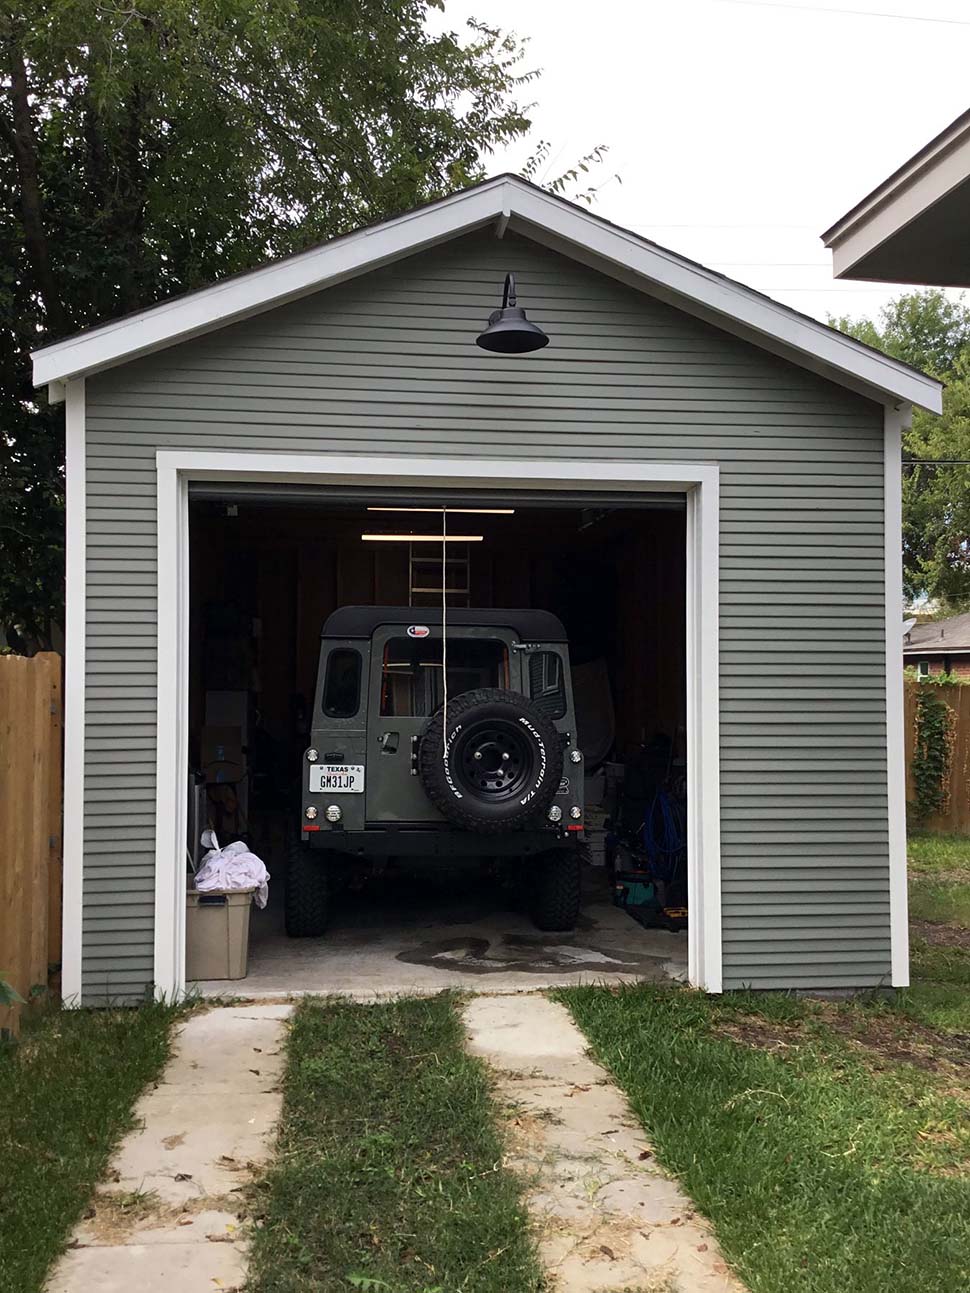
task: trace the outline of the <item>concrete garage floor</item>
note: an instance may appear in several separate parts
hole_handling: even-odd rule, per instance
[[[570,934],[538,933],[524,912],[512,910],[499,888],[473,880],[400,878],[337,898],[330,928],[324,939],[289,940],[283,931],[282,885],[271,882],[271,902],[265,911],[253,910],[248,975],[244,980],[205,980],[193,985],[203,996],[263,999],[312,994],[348,995],[361,1000],[385,995],[432,994],[448,988],[494,992],[526,991],[581,983],[683,980],[687,974],[687,934],[644,928],[612,904],[603,870],[589,867],[584,878],[584,903],[577,929]]]

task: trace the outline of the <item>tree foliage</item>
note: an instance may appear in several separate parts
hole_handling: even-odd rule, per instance
[[[483,157],[528,130],[527,108],[516,97],[535,73],[523,70],[523,46],[516,38],[474,21],[465,34],[432,35],[425,24],[428,8],[443,8],[440,0],[43,0],[30,0],[0,18],[0,624],[26,644],[46,644],[63,605],[63,438],[61,410],[42,406],[31,386],[28,352],[46,341],[434,199],[483,177]]]
[[[930,688],[920,684],[916,699],[915,726],[915,741],[911,769],[915,791],[914,814],[919,822],[935,813],[946,813],[949,806],[952,765],[957,720],[955,711]]]
[[[831,321],[839,329],[946,382],[941,417],[914,409],[912,428],[905,434],[903,444],[903,551],[905,588],[909,597],[930,596],[947,612],[970,607],[970,307],[949,298],[939,288],[903,294],[884,309],[878,322],[842,318]]]

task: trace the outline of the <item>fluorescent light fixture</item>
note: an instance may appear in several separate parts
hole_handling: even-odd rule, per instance
[[[483,541],[483,535],[448,535],[444,538],[439,534],[390,534],[364,533],[360,536],[363,541],[384,542],[433,543],[439,544],[443,542],[452,543],[467,543]]]
[[[429,513],[440,514],[446,510],[448,514],[475,515],[512,515],[516,512],[514,508],[470,508],[416,507],[370,506],[365,509],[369,512],[418,513]]]

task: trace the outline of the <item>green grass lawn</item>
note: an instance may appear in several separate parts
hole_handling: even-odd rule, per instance
[[[451,997],[366,1005],[307,999],[297,1010],[290,1037],[278,1155],[257,1193],[255,1210],[259,1223],[254,1236],[249,1286],[253,1293],[323,1293],[361,1289],[387,1293],[532,1293],[544,1287],[515,1177],[504,1169],[489,1085],[482,1065],[464,1053],[462,1027]]]
[[[915,920],[951,924],[970,930],[970,838],[960,836],[950,837],[913,835],[909,837],[910,917]]]
[[[914,921],[929,921],[941,924],[954,924],[970,931],[970,839],[963,835],[914,835],[909,836],[909,914]]]
[[[911,988],[897,996],[895,1008],[931,1026],[948,1031],[970,1034],[970,837],[915,834],[909,837],[909,901],[911,922]]]
[[[909,834],[907,849],[911,870],[919,873],[939,871],[970,870],[970,837],[957,835],[944,836],[914,831]]]
[[[965,929],[970,927],[970,871],[965,879],[955,876],[950,876],[938,883],[927,882],[921,877],[914,879],[910,911],[911,919],[938,923],[955,924]]]
[[[138,1010],[53,1012],[25,1024],[20,1044],[0,1044],[0,1288],[6,1293],[40,1293],[50,1264],[61,1252],[75,1223],[79,1220],[118,1140],[132,1126],[131,1109],[142,1089],[159,1074],[167,1058],[173,1011],[152,1005]]]
[[[970,1050],[962,1040],[938,1038],[917,1022],[877,1003],[822,1003],[782,996],[735,994],[712,1000],[692,991],[645,985],[627,989],[580,988],[556,994],[568,1005],[598,1055],[625,1089],[663,1164],[675,1173],[714,1226],[727,1256],[753,1293],[917,1293],[950,1293],[970,1287]]]
[[[911,941],[911,964],[912,986],[897,995],[892,1008],[929,1026],[947,1032],[970,1035],[970,949],[933,945],[915,936]]]

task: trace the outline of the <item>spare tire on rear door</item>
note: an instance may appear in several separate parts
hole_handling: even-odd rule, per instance
[[[431,718],[419,742],[418,771],[429,800],[456,826],[482,833],[499,833],[523,826],[546,811],[557,791],[562,777],[563,749],[561,737],[548,717],[524,695],[501,689],[481,689],[462,693],[447,703],[447,735],[444,710],[439,709]]]

